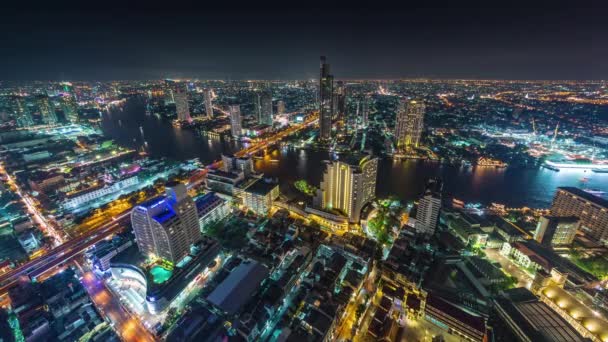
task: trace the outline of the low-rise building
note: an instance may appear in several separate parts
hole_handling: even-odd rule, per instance
[[[271,183],[267,182],[263,179],[259,179],[243,190],[243,202],[244,206],[250,209],[258,215],[263,216],[268,215],[274,201],[279,195],[279,188],[278,184]]]
[[[195,202],[198,211],[199,223],[201,231],[204,231],[207,225],[223,220],[230,212],[230,206],[229,202],[221,198],[215,192],[210,192],[196,199]]]

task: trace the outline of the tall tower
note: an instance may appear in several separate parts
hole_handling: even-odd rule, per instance
[[[43,123],[48,125],[52,125],[57,124],[58,120],[54,108],[51,107],[48,96],[44,95],[39,95],[36,99],[37,106],[42,118]]]
[[[242,120],[241,116],[240,105],[230,105],[229,107],[231,130],[233,137],[239,137],[242,133]]]
[[[149,256],[153,255],[174,263],[179,261],[190,252],[190,246],[198,242],[201,238],[197,209],[184,184],[175,182],[166,185],[166,195],[155,198],[136,206],[131,213],[131,221],[138,246],[142,254]]]
[[[190,122],[192,120],[189,109],[188,96],[187,90],[184,84],[176,84],[174,91],[174,97],[176,108],[177,115],[177,119],[181,121],[186,121]]]
[[[367,156],[352,157],[344,160],[331,161],[326,163],[326,167],[321,184],[315,199],[315,204],[322,209],[338,210],[348,217],[350,222],[358,222],[360,218],[360,214],[362,207],[371,201],[375,198],[375,193],[378,163],[378,158]]]
[[[171,104],[175,104],[174,93],[175,81],[171,80],[165,80],[164,89],[163,87],[165,105]]]
[[[272,125],[273,121],[272,93],[269,91],[264,91],[260,94],[258,94],[258,123],[265,125]]]
[[[285,104],[286,103],[282,100],[279,100],[277,103],[277,114],[284,114],[286,109]]]
[[[413,100],[408,102],[407,104],[402,100],[399,105],[396,117],[395,136],[397,143],[397,148],[403,151],[418,147],[423,129],[424,121],[425,106],[423,102]]]
[[[419,200],[416,216],[415,230],[419,233],[433,235],[436,229],[438,223],[442,199],[442,190],[443,184],[440,179],[430,179],[427,183],[423,196]]]
[[[333,106],[333,113],[338,120],[344,120],[345,115],[346,103],[346,90],[343,81],[337,81],[334,91]]]
[[[326,57],[321,55],[320,62],[320,83],[319,90],[320,112],[319,116],[320,136],[320,140],[327,141],[331,139],[332,122],[333,112],[333,77],[330,73],[330,65],[326,61]]]
[[[369,107],[371,99],[369,95],[367,95],[362,99],[361,106],[361,124],[364,128],[368,126],[369,124]]]
[[[209,88],[205,88],[204,91],[205,108],[208,119],[212,119],[213,117],[212,95],[212,90]]]

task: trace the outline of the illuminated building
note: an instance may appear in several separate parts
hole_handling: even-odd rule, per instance
[[[43,123],[48,125],[52,125],[57,124],[58,120],[54,108],[50,105],[48,96],[42,95],[36,96],[36,101]]]
[[[346,92],[345,87],[343,81],[337,81],[336,86],[334,90],[333,107],[333,115],[339,120],[343,120],[345,115],[346,105]]]
[[[176,108],[177,115],[177,119],[181,121],[188,121],[188,122],[192,120],[190,113],[188,99],[188,94],[184,85],[178,84],[174,92],[174,97]]]
[[[285,103],[284,101],[280,100],[277,103],[277,114],[284,114],[286,110]]]
[[[452,334],[469,341],[476,341],[481,342],[486,340],[486,322],[485,318],[473,314],[460,308],[457,306],[435,295],[428,295],[426,300],[425,311],[425,316],[426,320],[448,331]]]
[[[166,185],[166,195],[155,198],[136,206],[131,212],[131,220],[137,243],[142,254],[149,256],[153,255],[174,263],[178,262],[190,252],[190,247],[201,239],[197,210],[192,198],[188,195],[185,185],[180,183],[171,183]]]
[[[165,80],[164,89],[163,88],[164,95],[164,99],[165,105],[171,104],[175,104],[174,93],[174,89],[175,81],[169,80]]]
[[[366,128],[369,124],[369,108],[370,100],[371,100],[369,96],[365,96],[361,101],[360,123],[363,128]]]
[[[61,98],[61,106],[64,113],[65,117],[69,122],[73,123],[77,122],[79,118],[77,108],[77,106],[73,97],[69,95],[66,95]]]
[[[242,194],[244,206],[256,213],[257,215],[264,216],[268,215],[273,202],[279,195],[279,188],[278,184],[267,183],[264,179],[257,179],[254,183],[243,189]]]
[[[349,218],[349,222],[358,222],[361,210],[364,206],[375,198],[375,193],[378,163],[377,158],[366,155],[361,157],[353,157],[348,159],[331,161],[326,162],[326,168],[317,194],[315,198],[315,205],[320,208],[331,211],[337,211]]]
[[[319,90],[320,112],[319,118],[320,136],[320,140],[326,141],[331,139],[333,111],[333,77],[330,73],[330,65],[326,61],[326,57],[321,55],[320,62],[320,83]]]
[[[126,188],[139,184],[138,176],[131,177],[126,177],[111,184],[102,183],[93,185],[85,189],[74,192],[67,192],[65,201],[63,203],[63,208],[69,210],[77,209],[83,205],[96,200],[102,197],[117,193]]]
[[[533,238],[540,243],[547,246],[555,246],[570,245],[573,241],[577,231],[580,225],[580,221],[575,217],[564,217],[542,216],[539,221]]]
[[[199,198],[197,198],[195,202],[199,218],[199,225],[202,232],[210,224],[217,223],[230,214],[230,203],[227,201],[221,198],[214,192],[210,192]]]
[[[410,101],[406,103],[402,100],[399,105],[397,113],[395,129],[395,138],[397,142],[397,148],[401,150],[409,150],[418,147],[423,129],[425,107],[424,103],[417,101]]]
[[[230,105],[229,108],[230,118],[231,128],[231,132],[233,137],[239,137],[242,133],[242,120],[241,116],[240,105]]]
[[[254,166],[252,158],[250,156],[246,157],[236,157],[232,155],[230,156],[222,154],[222,170],[226,172],[234,172],[238,173],[242,172],[245,177],[251,176],[254,172]]]
[[[579,218],[580,222],[580,229],[592,238],[603,244],[608,244],[608,200],[593,195],[578,188],[572,187],[561,187],[556,191],[551,208],[551,215],[563,217],[573,216]]]
[[[209,119],[213,118],[213,114],[212,95],[212,91],[209,87],[204,89],[204,94],[205,106],[206,114]]]
[[[273,125],[273,116],[272,97],[272,93],[269,91],[265,91],[258,95],[258,123],[265,125]]]
[[[426,234],[433,235],[437,226],[441,207],[442,195],[441,196],[442,186],[442,181],[438,179],[430,179],[427,183],[425,191],[422,197],[419,201],[416,213],[416,217],[415,228],[418,233]]]
[[[23,97],[17,96],[14,99],[14,111],[17,124],[20,127],[28,127],[33,125],[34,123],[29,109],[26,105]]]

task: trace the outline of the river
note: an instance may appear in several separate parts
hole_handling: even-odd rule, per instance
[[[382,198],[391,195],[395,195],[404,200],[411,200],[417,197],[422,190],[426,179],[430,177],[441,177],[444,181],[444,191],[447,196],[452,196],[465,201],[486,204],[497,202],[513,207],[528,206],[534,208],[545,208],[549,206],[556,188],[560,186],[574,186],[608,191],[608,174],[601,174],[580,170],[564,170],[556,172],[542,168],[538,169],[528,169],[510,168],[500,169],[485,167],[466,168],[440,164],[435,162],[410,160],[397,162],[384,157],[379,164],[377,187],[377,196]],[[199,136],[191,130],[172,127],[170,122],[145,113],[143,104],[138,100],[129,100],[123,107],[103,114],[101,127],[105,135],[116,140],[119,144],[131,147],[141,147],[145,140],[147,144],[147,150],[152,157],[165,157],[182,160],[198,157],[203,162],[207,163],[217,159],[222,152],[235,152],[239,147],[234,143],[226,143],[219,140]],[[313,185],[319,185],[322,173],[322,161],[330,158],[328,152],[293,148],[285,148],[273,151],[269,159],[256,160],[255,167],[266,175],[279,178],[284,185],[299,179],[305,179]],[[143,139],[140,131],[140,125],[143,129]]]

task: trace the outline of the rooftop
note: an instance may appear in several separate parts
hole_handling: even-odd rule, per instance
[[[608,208],[608,200],[605,199],[594,195],[583,190],[579,188],[573,187],[560,187],[557,189],[565,191],[584,199],[597,205],[604,208]]]
[[[245,191],[251,193],[259,195],[265,195],[271,192],[274,188],[278,186],[277,184],[267,182],[262,179],[259,179],[251,185],[245,189]]]

